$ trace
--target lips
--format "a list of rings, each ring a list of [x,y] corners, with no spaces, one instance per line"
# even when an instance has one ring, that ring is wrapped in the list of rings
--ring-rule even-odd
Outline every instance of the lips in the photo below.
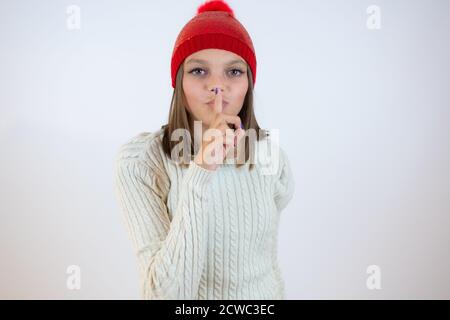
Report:
[[[209,105],[207,106],[213,107],[215,102],[213,101],[215,100],[212,101],[206,104]],[[226,101],[222,101],[223,107],[226,107],[229,103]]]

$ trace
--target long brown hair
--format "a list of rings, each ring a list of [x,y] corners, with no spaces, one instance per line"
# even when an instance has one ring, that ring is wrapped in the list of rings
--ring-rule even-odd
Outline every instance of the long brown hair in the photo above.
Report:
[[[189,165],[189,160],[194,158],[196,152],[193,140],[190,138],[194,136],[193,117],[187,110],[187,101],[182,87],[182,83],[184,71],[184,63],[180,65],[176,78],[176,83],[172,98],[169,114],[168,124],[162,126],[164,133],[162,141],[162,147],[167,156],[171,159],[171,154],[174,147],[179,144],[179,141],[171,141],[172,133],[177,129],[185,129],[189,130],[190,136],[183,137],[183,142],[189,144],[191,154],[187,155],[183,155],[182,159],[188,160],[186,161],[180,161],[178,164],[185,167]],[[260,128],[257,121],[254,113],[253,100],[253,76],[250,69],[247,64],[248,84],[248,89],[241,109],[238,115],[241,119],[243,125],[246,132],[246,136],[242,139],[241,143],[245,143],[245,164],[250,158],[249,170],[252,170],[254,162],[254,146],[250,147],[250,143],[264,139],[270,135],[268,131]],[[249,128],[255,130],[249,130],[256,133],[252,140],[247,134]],[[244,165],[243,161],[238,161],[235,166],[238,168]]]

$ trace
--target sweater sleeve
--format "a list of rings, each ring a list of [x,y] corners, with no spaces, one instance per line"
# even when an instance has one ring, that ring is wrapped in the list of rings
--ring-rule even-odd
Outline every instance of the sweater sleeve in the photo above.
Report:
[[[162,186],[170,184],[166,173],[162,173],[160,168],[152,168],[148,164],[136,159],[116,159],[115,176],[116,195],[120,203],[127,231],[138,260],[141,279],[141,294],[143,299],[195,299],[198,289],[203,268],[206,258],[206,244],[208,211],[207,206],[209,198],[208,185],[213,172],[203,168],[192,161],[184,175],[176,209],[170,222],[166,203],[167,193]]]
[[[291,200],[293,196],[295,188],[295,184],[289,160],[284,150],[279,146],[279,164],[277,172],[275,177],[274,194],[274,198],[276,206],[279,211],[283,210]]]

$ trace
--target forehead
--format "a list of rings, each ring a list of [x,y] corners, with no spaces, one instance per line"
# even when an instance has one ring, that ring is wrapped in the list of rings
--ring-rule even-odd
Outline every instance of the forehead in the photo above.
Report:
[[[198,62],[202,62],[212,64],[224,64],[232,62],[240,62],[245,64],[245,60],[238,55],[232,52],[226,50],[218,49],[205,49],[196,52],[187,57],[185,61],[188,63],[192,61]]]

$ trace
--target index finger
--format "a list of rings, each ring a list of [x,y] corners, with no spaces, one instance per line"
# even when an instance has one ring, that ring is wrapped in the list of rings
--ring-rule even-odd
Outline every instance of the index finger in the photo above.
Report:
[[[217,90],[217,93],[215,97],[214,107],[214,111],[217,113],[222,113],[223,109],[222,98],[222,94],[220,89],[218,88],[214,89]]]

